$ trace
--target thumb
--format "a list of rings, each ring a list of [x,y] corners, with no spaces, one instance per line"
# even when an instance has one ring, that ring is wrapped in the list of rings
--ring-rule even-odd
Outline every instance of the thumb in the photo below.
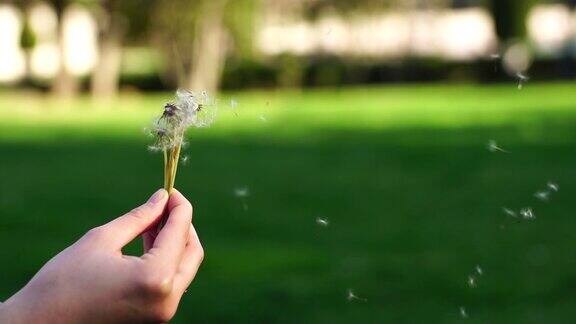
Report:
[[[122,216],[102,226],[101,229],[107,241],[115,248],[121,248],[133,240],[138,236],[145,231],[158,220],[159,220],[163,213],[168,199],[168,194],[166,190],[160,189],[151,196],[146,203],[136,208]]]

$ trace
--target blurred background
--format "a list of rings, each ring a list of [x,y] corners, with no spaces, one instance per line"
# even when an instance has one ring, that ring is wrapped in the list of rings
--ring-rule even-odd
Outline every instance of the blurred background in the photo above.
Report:
[[[572,0],[121,0],[0,0],[0,189],[1,301],[18,291],[48,259],[92,228],[132,208],[162,184],[162,158],[146,150],[151,141],[143,132],[178,88],[207,91],[217,99],[219,116],[212,128],[190,131],[186,158],[179,170],[177,185],[195,204],[195,222],[206,251],[205,262],[173,322],[296,323],[462,323],[567,323],[576,319],[576,258],[571,245],[576,240],[572,195],[576,193],[576,82],[576,1]],[[125,250],[130,254],[141,253],[136,242]]]

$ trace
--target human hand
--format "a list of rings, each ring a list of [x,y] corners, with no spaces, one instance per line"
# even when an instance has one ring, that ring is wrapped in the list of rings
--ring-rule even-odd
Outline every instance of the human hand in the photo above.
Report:
[[[91,230],[75,243],[49,261],[22,290],[0,305],[0,323],[167,323],[174,315],[181,297],[195,276],[203,258],[203,250],[195,230],[191,223],[192,207],[186,198],[176,190],[169,196],[163,189],[156,192],[145,204],[106,224]],[[121,249],[142,233],[144,241],[144,254],[139,257],[123,255]],[[157,233],[156,227],[165,209],[169,216],[162,230]]]

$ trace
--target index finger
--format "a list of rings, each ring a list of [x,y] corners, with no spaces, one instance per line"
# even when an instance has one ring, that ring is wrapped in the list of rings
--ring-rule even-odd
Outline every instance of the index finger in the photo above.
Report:
[[[175,271],[182,257],[188,239],[190,226],[192,218],[192,207],[189,201],[178,191],[174,190],[170,195],[166,210],[169,215],[165,225],[160,231],[156,237],[152,246],[148,253],[153,255],[159,259]]]

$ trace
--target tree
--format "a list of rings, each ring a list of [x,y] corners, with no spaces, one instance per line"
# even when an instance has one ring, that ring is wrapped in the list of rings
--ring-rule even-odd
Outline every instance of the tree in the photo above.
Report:
[[[36,36],[33,31],[29,21],[28,14],[32,1],[30,0],[23,0],[17,3],[22,13],[23,20],[23,24],[20,36],[20,48],[24,51],[25,59],[25,82],[29,82],[31,77],[32,72],[31,61],[32,51],[36,45]]]
[[[115,96],[119,87],[120,72],[122,55],[123,40],[126,29],[126,20],[121,10],[120,1],[116,0],[102,0],[95,7],[95,11],[98,23],[99,33],[98,37],[99,45],[98,61],[93,71],[91,82],[91,92],[93,96],[98,98]]]
[[[495,22],[497,35],[501,41],[507,41],[513,39],[524,39],[526,36],[526,22],[529,11],[536,1],[534,0],[490,0],[489,7]]]
[[[251,38],[254,31],[253,26],[258,0],[175,0],[171,1],[157,1],[155,8],[152,12],[154,16],[154,38],[168,59],[168,73],[177,75],[175,82],[181,87],[193,90],[205,90],[213,92],[218,89],[226,58],[230,50],[235,49],[243,53],[251,53],[246,48],[251,46]],[[235,39],[237,41],[235,47],[230,46]]]
[[[59,68],[57,74],[53,82],[51,90],[53,94],[63,97],[66,97],[74,95],[79,91],[79,81],[69,70],[66,63],[65,25],[64,23],[65,11],[72,0],[50,0],[56,12],[57,21]]]

